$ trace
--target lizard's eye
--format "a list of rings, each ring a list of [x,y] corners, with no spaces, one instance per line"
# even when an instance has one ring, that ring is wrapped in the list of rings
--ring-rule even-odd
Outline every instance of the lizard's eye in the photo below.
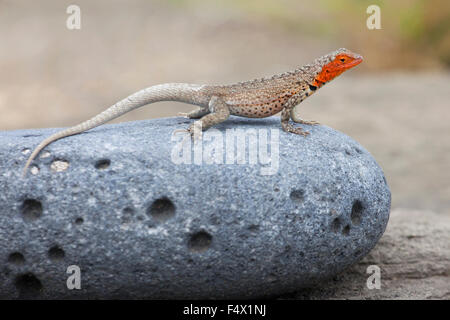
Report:
[[[341,62],[345,62],[345,58],[340,58],[340,60]]]

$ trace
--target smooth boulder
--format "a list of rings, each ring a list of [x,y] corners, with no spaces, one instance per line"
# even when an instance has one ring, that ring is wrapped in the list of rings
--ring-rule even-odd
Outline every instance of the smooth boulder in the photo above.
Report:
[[[302,126],[311,134],[306,137],[282,132],[279,118],[252,119],[232,118],[204,133],[201,147],[173,130],[186,128],[193,120],[170,118],[107,125],[57,141],[46,148],[34,162],[26,177],[21,179],[21,170],[32,149],[44,138],[58,129],[24,130],[0,132],[0,276],[0,298],[257,298],[292,292],[332,277],[364,257],[375,245],[385,230],[389,216],[391,195],[382,171],[368,151],[346,135],[325,126]],[[81,281],[76,283],[78,267]]]

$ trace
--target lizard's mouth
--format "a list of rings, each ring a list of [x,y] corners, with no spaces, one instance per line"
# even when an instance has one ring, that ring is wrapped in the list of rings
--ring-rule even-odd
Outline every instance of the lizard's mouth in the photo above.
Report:
[[[345,70],[352,68],[357,65],[361,63],[363,61],[363,57],[359,55],[358,55],[353,58],[355,59],[351,61],[340,66],[340,69]]]

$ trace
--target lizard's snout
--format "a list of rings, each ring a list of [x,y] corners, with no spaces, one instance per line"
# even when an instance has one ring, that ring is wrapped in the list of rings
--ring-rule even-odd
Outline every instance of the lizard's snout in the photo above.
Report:
[[[363,61],[364,60],[362,55],[356,54],[355,55],[354,59],[355,57],[355,59]]]

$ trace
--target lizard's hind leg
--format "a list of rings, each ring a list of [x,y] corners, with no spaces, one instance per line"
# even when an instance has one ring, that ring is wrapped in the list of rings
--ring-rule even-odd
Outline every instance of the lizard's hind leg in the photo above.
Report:
[[[305,131],[300,127],[295,127],[291,124],[289,122],[291,115],[290,110],[286,108],[284,108],[281,113],[281,121],[282,129],[287,132],[291,132],[292,133],[301,135],[306,136],[310,133]]]
[[[209,111],[210,113],[204,116],[199,120],[195,121],[189,128],[188,130],[192,135],[198,130],[204,131],[212,126],[220,123],[228,119],[230,115],[230,111],[229,108],[223,100],[217,96],[213,96],[209,103]]]
[[[178,113],[178,115],[186,117],[192,119],[198,119],[206,115],[210,112],[208,108],[200,107],[187,113]]]

